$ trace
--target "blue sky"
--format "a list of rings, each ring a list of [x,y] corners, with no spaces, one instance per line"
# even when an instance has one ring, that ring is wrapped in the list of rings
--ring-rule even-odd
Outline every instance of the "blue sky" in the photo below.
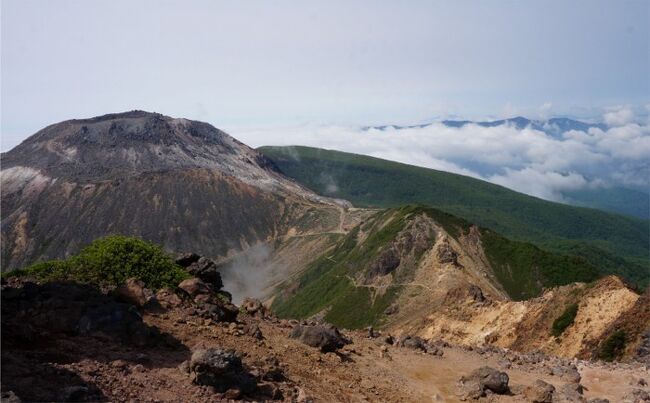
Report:
[[[604,106],[629,105],[641,108],[649,102],[650,84],[649,38],[650,2],[644,1],[388,1],[71,1],[2,0],[2,72],[2,151],[9,149],[45,125],[70,118],[86,117],[136,108],[207,121],[236,135],[241,127],[306,123],[346,124],[415,123],[448,116],[477,117],[515,115],[569,115],[590,118],[601,116]]]

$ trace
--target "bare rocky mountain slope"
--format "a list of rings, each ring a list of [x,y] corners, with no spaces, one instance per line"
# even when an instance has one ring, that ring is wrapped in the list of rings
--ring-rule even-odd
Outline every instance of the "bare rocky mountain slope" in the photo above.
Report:
[[[66,257],[94,239],[109,234],[135,235],[160,244],[169,250],[195,250],[210,257],[228,256],[251,245],[286,235],[335,231],[339,229],[343,202],[319,196],[283,176],[268,159],[225,133],[205,123],[140,111],[134,111],[92,118],[66,121],[46,127],[1,157],[2,217],[2,270],[20,267],[38,260]]]
[[[436,339],[467,346],[496,346],[529,353],[536,351],[563,357],[597,358],[607,349],[605,345],[612,336],[624,332],[624,349],[615,352],[614,357],[649,361],[648,344],[650,337],[650,306],[647,295],[640,295],[615,276],[597,279],[587,263],[564,256],[550,254],[526,244],[512,241],[436,210],[422,207],[406,207],[380,212],[355,228],[322,256],[307,266],[303,272],[282,284],[271,306],[281,316],[322,320],[348,328],[377,327],[399,335],[418,335],[428,340]]]

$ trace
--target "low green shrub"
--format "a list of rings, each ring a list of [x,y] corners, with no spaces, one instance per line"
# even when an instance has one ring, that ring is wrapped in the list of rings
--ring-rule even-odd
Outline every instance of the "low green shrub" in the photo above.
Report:
[[[613,333],[605,340],[601,346],[597,357],[605,361],[612,361],[618,358],[623,352],[625,348],[627,336],[624,330],[618,330]]]
[[[578,311],[578,304],[573,303],[566,307],[563,313],[557,318],[555,320],[552,325],[551,334],[555,337],[559,337],[569,326],[573,324]]]
[[[175,287],[184,279],[190,276],[179,266],[158,246],[138,238],[115,235],[97,239],[78,253],[66,260],[56,260],[36,263],[26,268],[7,273],[6,276],[31,276],[43,281],[65,280],[118,286],[130,278],[136,278],[144,282],[145,286],[152,289],[157,289],[165,287]]]

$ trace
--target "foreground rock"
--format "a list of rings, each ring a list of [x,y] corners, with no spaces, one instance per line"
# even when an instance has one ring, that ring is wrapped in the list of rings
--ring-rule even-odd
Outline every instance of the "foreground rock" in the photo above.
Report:
[[[204,385],[213,387],[216,392],[223,393],[232,389],[238,390],[245,395],[254,392],[256,388],[256,383],[254,377],[244,369],[240,358],[236,356],[233,352],[228,352],[218,349],[210,348],[208,349],[200,349],[193,352],[189,364],[189,372],[192,382],[199,385]]]
[[[23,343],[32,343],[38,341],[45,335],[88,335],[101,334],[140,346],[157,343],[159,332],[143,323],[141,315],[133,305],[116,301],[114,296],[103,294],[93,286],[75,283],[55,282],[39,285],[26,281],[19,287],[4,289],[2,293],[2,304],[3,334]],[[24,324],[25,319],[29,319],[29,327]]]
[[[289,336],[290,338],[297,339],[309,346],[319,348],[321,352],[334,352],[349,343],[340,333],[335,327],[331,326],[318,325],[314,326],[296,325],[292,330]]]
[[[200,279],[211,287],[215,291],[219,291],[223,286],[222,278],[216,263],[212,260],[194,253],[186,253],[179,255],[176,259],[176,263],[185,269],[191,275]]]
[[[414,336],[408,335],[398,341],[397,346],[403,347],[422,351],[432,355],[441,356],[443,355],[443,350],[434,344],[428,342],[418,336]]]
[[[525,388],[523,393],[527,401],[534,403],[553,403],[553,395],[555,391],[555,387],[548,383],[541,380],[537,380],[534,384]]]
[[[486,366],[475,370],[468,376],[464,376],[459,380],[458,389],[458,395],[461,400],[478,399],[485,396],[487,391],[499,394],[504,394],[509,392],[509,378],[507,374]]]
[[[145,287],[145,283],[135,278],[130,278],[122,285],[116,288],[114,292],[115,297],[120,301],[132,304],[138,307],[143,307],[148,303],[155,301],[155,296],[153,292]]]

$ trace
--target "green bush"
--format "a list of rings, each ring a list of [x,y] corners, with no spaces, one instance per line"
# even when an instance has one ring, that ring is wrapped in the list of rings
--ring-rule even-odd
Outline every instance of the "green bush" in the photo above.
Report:
[[[574,303],[568,306],[567,306],[563,313],[553,322],[551,333],[553,336],[558,337],[564,332],[566,328],[573,324],[578,311],[578,305]]]
[[[66,280],[89,283],[112,285],[116,286],[131,278],[136,278],[144,282],[146,287],[153,289],[158,289],[164,287],[174,287],[189,275],[168,256],[160,247],[138,238],[121,236],[116,235],[98,239],[91,243],[78,254],[66,260],[57,260],[37,263],[24,269],[8,273],[7,276],[32,276],[44,281]]]
[[[613,333],[605,340],[601,346],[598,356],[601,359],[607,361],[612,361],[618,358],[622,353],[625,348],[627,335],[624,330],[618,330]]]

